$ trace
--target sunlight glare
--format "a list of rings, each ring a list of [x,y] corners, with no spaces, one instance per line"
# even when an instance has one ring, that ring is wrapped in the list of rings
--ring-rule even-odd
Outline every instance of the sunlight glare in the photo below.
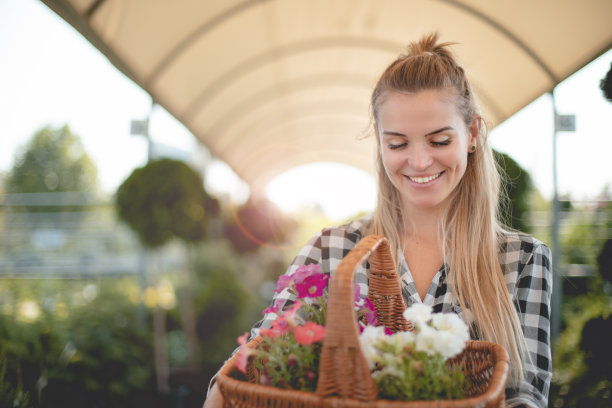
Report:
[[[376,184],[373,176],[359,169],[338,163],[324,162],[318,162],[297,167],[278,176],[269,183],[266,188],[266,196],[288,214],[313,206],[319,206],[329,219],[336,221],[342,221],[361,212],[369,212],[374,209],[376,194]]]
[[[206,165],[205,174],[205,187],[207,191],[213,195],[220,197],[228,196],[234,204],[239,205],[244,203],[249,199],[250,191],[248,184],[238,177],[230,167],[224,161],[213,159]]]

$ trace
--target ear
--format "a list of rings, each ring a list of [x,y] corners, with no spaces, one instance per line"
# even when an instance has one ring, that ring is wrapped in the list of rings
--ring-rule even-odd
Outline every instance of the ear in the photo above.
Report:
[[[468,151],[471,152],[471,147],[479,145],[478,141],[479,141],[481,127],[482,125],[482,118],[478,115],[474,115],[471,123],[469,129],[469,138]]]

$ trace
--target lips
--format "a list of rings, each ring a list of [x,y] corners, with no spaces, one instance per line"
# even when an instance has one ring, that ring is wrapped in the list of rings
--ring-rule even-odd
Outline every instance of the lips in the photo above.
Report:
[[[444,171],[433,175],[421,177],[411,176],[407,176],[410,180],[418,184],[425,184],[434,180],[435,180],[441,176],[444,172]]]

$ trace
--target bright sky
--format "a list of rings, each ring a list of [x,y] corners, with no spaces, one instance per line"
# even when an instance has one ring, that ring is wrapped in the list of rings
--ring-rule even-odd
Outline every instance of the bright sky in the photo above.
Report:
[[[112,194],[133,169],[146,163],[147,145],[142,136],[130,136],[130,120],[144,118],[151,111],[151,101],[148,95],[120,73],[94,48],[71,27],[38,0],[0,0],[0,173],[11,169],[16,151],[27,142],[36,131],[48,124],[55,126],[66,124],[81,137],[87,151],[97,166],[102,189]],[[560,194],[570,194],[574,199],[593,198],[608,184],[612,185],[612,104],[604,99],[598,85],[610,67],[612,50],[560,85],[556,92],[557,110],[562,114],[576,114],[576,132],[558,134],[558,177]],[[268,187],[267,194],[286,210],[296,209],[299,205],[315,200],[331,219],[339,219],[374,207],[375,185],[373,179],[361,171],[337,164],[332,172],[328,165],[309,165],[281,176]],[[510,155],[529,171],[541,192],[549,198],[552,192],[552,118],[550,97],[546,94],[490,133],[492,146]],[[194,137],[160,107],[153,111],[151,122],[151,136],[154,141],[187,157],[198,150]],[[222,163],[215,163],[207,172],[216,176],[207,180],[207,187],[216,192],[227,192],[240,202],[248,194],[245,186],[232,181],[234,176]],[[305,192],[321,191],[321,197],[303,196]],[[346,179],[355,181],[354,186],[347,185]]]

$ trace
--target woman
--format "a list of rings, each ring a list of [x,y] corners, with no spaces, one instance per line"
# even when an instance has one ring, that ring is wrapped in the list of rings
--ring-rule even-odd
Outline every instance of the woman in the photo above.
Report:
[[[549,325],[551,287],[552,281],[549,248],[530,236],[504,229],[497,218],[500,179],[477,105],[463,69],[458,65],[447,44],[437,44],[437,35],[432,34],[410,45],[406,55],[402,55],[385,70],[372,93],[371,106],[378,149],[378,201],[373,215],[343,226],[328,228],[315,235],[300,252],[286,273],[292,274],[301,264],[319,263],[323,272],[333,272],[341,260],[363,236],[374,233],[388,238],[395,259],[406,305],[421,302],[433,306],[434,312],[455,312],[472,327],[472,337],[498,343],[507,350],[511,361],[510,379],[506,392],[507,406],[546,407],[551,376]],[[362,296],[367,296],[367,271],[365,267],[355,274]],[[256,335],[259,328],[269,327],[273,315],[267,315],[254,328],[252,334]],[[219,392],[213,387],[210,400],[212,404]],[[276,298],[288,297],[282,291]]]

